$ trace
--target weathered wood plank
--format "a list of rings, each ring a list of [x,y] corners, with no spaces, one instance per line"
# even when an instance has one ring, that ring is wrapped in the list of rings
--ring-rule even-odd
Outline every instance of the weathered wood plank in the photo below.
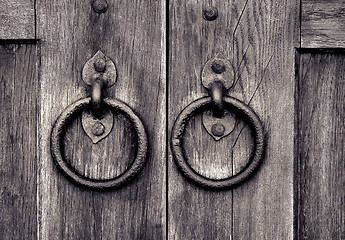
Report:
[[[300,58],[299,65],[299,73],[297,81],[297,98],[298,102],[297,109],[297,136],[298,142],[297,149],[296,180],[298,191],[296,206],[298,227],[297,232],[299,239],[345,239],[345,187],[344,143],[345,129],[344,119],[345,109],[344,105],[345,99],[345,54],[327,54],[303,53]]]
[[[301,32],[301,48],[345,48],[345,10],[344,6],[345,2],[344,0],[302,0]]]
[[[41,49],[41,88],[40,143],[41,167],[39,177],[39,224],[39,239],[165,239],[165,142],[165,88],[165,22],[165,1],[140,1],[136,0],[108,1],[108,10],[102,14],[95,13],[91,6],[91,1],[47,1],[43,0],[39,2],[38,16],[39,36],[42,40]],[[100,49],[116,63],[118,77],[117,83],[107,91],[107,97],[119,99],[129,104],[142,120],[148,132],[149,142],[148,161],[141,174],[132,182],[121,189],[107,192],[97,192],[80,188],[65,178],[55,167],[50,156],[48,141],[52,124],[60,113],[75,100],[89,95],[81,78],[81,71],[84,63]],[[135,152],[136,138],[128,121],[122,116],[115,116],[113,132],[105,139],[94,146],[81,129],[79,117],[72,123],[66,134],[65,149],[67,160],[80,172],[90,177],[105,179],[119,175],[130,163]]]
[[[234,65],[237,69],[236,74],[237,83],[234,87],[234,93],[241,99],[255,110],[263,122],[266,134],[266,152],[263,164],[257,174],[247,183],[233,190],[233,239],[293,239],[293,193],[294,133],[294,56],[295,52],[294,47],[298,44],[299,28],[298,19],[299,7],[299,1],[254,1],[249,0],[244,7],[237,5],[234,11],[242,14],[234,35]],[[235,151],[244,151],[239,148]]]
[[[35,0],[0,0],[0,40],[25,39],[35,39]]]
[[[37,170],[38,166],[37,157],[37,131],[38,109],[37,105],[38,93],[38,78],[36,68],[37,59],[36,45],[13,45],[0,45],[0,140],[1,144],[0,151],[0,225],[1,239],[36,239],[37,231],[36,182]]]
[[[209,5],[207,1],[181,1],[170,1],[169,14],[169,72],[169,90],[168,97],[169,121],[168,128],[170,132],[177,116],[189,103],[207,94],[207,90],[203,88],[200,77],[203,66],[207,61],[218,54],[224,58],[232,60],[232,30],[235,26],[235,22],[232,18],[231,8],[233,3],[229,1],[213,1]],[[181,174],[174,163],[171,153],[169,151],[168,180],[168,224],[168,239],[230,239],[232,231],[232,191],[223,191],[217,192],[205,190],[187,181]],[[197,171],[207,177],[216,178],[222,178],[232,175],[232,168],[231,149],[227,146],[234,142],[232,136],[217,142],[203,129],[200,112],[188,122],[184,136],[184,148],[190,165]],[[202,13],[204,6],[214,6],[218,8],[218,19],[211,22],[203,19]]]
[[[169,92],[169,131],[177,115],[187,104],[208,93],[202,86],[200,78],[201,70],[206,61],[218,54],[230,61],[233,67],[235,84],[228,94],[242,100],[253,108],[263,120],[267,136],[267,151],[264,164],[259,172],[248,182],[232,191],[209,191],[201,189],[190,183],[179,173],[170,156],[168,176],[169,176],[169,238],[177,239],[291,239],[293,235],[293,169],[294,89],[294,48],[298,43],[298,18],[299,6],[298,1],[279,2],[269,1],[260,2],[248,0],[249,1],[178,1],[170,4],[170,17]],[[216,142],[207,134],[201,125],[201,117],[198,113],[189,123],[185,132],[184,142],[185,153],[191,166],[206,177],[221,178],[235,174],[247,163],[252,149],[252,141],[250,131],[242,124],[228,137]],[[218,8],[219,18],[209,23],[202,18],[202,7],[210,5]]]

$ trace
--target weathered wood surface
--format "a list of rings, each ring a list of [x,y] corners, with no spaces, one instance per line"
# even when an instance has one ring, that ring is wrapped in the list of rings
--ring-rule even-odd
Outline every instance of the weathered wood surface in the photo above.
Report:
[[[37,210],[36,206],[37,194],[36,190],[37,186],[36,180],[38,164],[37,157],[37,131],[38,109],[37,105],[38,91],[37,73],[36,68],[37,54],[35,45],[23,45],[9,44],[0,46],[0,141],[1,143],[0,152],[0,225],[1,239],[36,239],[37,233]]]
[[[267,138],[267,151],[263,165],[258,173],[246,183],[233,190],[223,191],[211,191],[202,189],[187,181],[178,171],[170,152],[168,170],[168,197],[169,201],[168,214],[168,235],[170,239],[291,239],[293,235],[293,181],[294,79],[294,48],[298,42],[298,18],[299,6],[298,1],[275,2],[271,1],[262,2],[254,1],[217,1],[184,1],[170,2],[169,31],[169,92],[168,96],[169,122],[169,133],[178,114],[191,102],[208,94],[202,86],[200,77],[202,68],[206,61],[218,55],[227,59],[232,63],[235,83],[229,94],[242,100],[253,108],[264,122]],[[186,128],[183,141],[186,155],[189,162],[194,169],[205,176],[219,179],[236,173],[245,165],[252,150],[252,142],[250,133],[242,123],[238,124],[233,134],[217,143],[207,134],[201,125],[201,117],[198,113],[190,121]],[[209,5],[218,7],[219,18],[209,23],[202,18],[202,8]]]
[[[35,39],[35,0],[0,0],[0,39],[2,40]]]
[[[268,1],[264,2],[248,1],[242,8],[239,4],[233,11],[237,12],[241,18],[234,34],[234,63],[237,68],[236,75],[238,91],[242,94],[242,100],[250,105],[260,117],[265,127],[267,146],[263,164],[259,172],[249,182],[233,190],[233,239],[293,239],[293,165],[294,159],[293,155],[294,127],[294,58],[295,52],[294,48],[298,43],[298,26],[299,1]]]
[[[301,48],[345,48],[345,17],[344,19],[345,11],[345,0],[302,0],[301,33]]]
[[[103,14],[94,13],[90,1],[48,1],[40,0],[38,4],[38,24],[41,56],[40,73],[40,102],[41,106],[40,117],[40,148],[39,195],[39,239],[165,239],[165,207],[166,203],[165,170],[166,143],[165,126],[165,45],[165,1],[140,1],[136,0],[108,1],[108,10]],[[107,90],[107,97],[119,99],[129,104],[143,121],[149,136],[149,148],[146,166],[136,179],[119,190],[99,192],[82,189],[69,181],[57,170],[52,161],[49,149],[49,138],[52,124],[61,112],[71,103],[90,94],[81,78],[82,68],[85,62],[100,49],[116,63],[118,77],[117,82],[113,87]],[[94,146],[82,130],[79,117],[72,123],[65,137],[65,150],[68,162],[80,172],[89,177],[106,179],[119,175],[131,162],[135,153],[136,138],[131,126],[125,118],[117,115],[115,118],[113,131],[108,137]]]
[[[298,227],[297,231],[298,239],[345,239],[345,187],[344,143],[345,129],[344,119],[345,109],[345,84],[345,54],[325,54],[305,53],[300,56],[297,92],[298,105],[297,114],[297,154],[296,174],[297,199],[296,203]]]

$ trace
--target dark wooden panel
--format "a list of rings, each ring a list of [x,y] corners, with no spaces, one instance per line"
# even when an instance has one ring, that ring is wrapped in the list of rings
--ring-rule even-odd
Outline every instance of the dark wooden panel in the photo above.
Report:
[[[35,0],[0,0],[0,39],[8,40],[13,39],[35,39]]]
[[[182,177],[169,154],[168,184],[169,194],[169,237],[173,239],[291,239],[293,235],[293,185],[294,73],[294,48],[298,42],[298,18],[299,6],[298,1],[279,2],[269,1],[262,2],[250,1],[175,1],[169,5],[170,15],[169,90],[169,130],[171,130],[174,120],[186,105],[203,96],[207,95],[207,91],[202,87],[200,77],[202,68],[206,61],[218,55],[228,59],[232,64],[235,84],[228,94],[242,100],[253,108],[264,122],[268,143],[266,157],[260,171],[248,182],[231,191],[210,191],[199,188]],[[238,123],[235,132],[217,143],[206,133],[201,124],[201,116],[198,114],[189,121],[183,140],[186,155],[191,166],[206,177],[223,178],[239,171],[248,160],[252,147],[252,141],[247,126]],[[215,21],[207,22],[202,17],[202,8],[209,5],[218,7],[219,17]]]
[[[345,17],[344,19],[345,11],[345,0],[302,0],[301,33],[301,48],[345,48]]]
[[[38,109],[37,105],[38,93],[38,78],[36,68],[37,58],[36,45],[0,45],[0,141],[1,143],[0,150],[0,225],[1,239],[36,239],[37,231],[36,190],[37,186],[36,180],[38,163],[37,160],[37,129]]]
[[[298,120],[297,130],[298,156],[296,168],[297,192],[297,214],[298,228],[297,232],[299,239],[345,239],[345,169],[344,160],[345,152],[344,148],[345,130],[344,116],[345,112],[345,54],[305,54],[301,55],[299,62],[299,73],[297,81]]]
[[[41,40],[41,91],[40,144],[41,164],[39,192],[39,235],[41,239],[163,239],[165,232],[165,150],[166,146],[165,123],[165,55],[164,51],[165,43],[165,1],[140,1],[136,0],[108,1],[108,10],[103,14],[95,13],[91,6],[92,1],[42,1],[38,5],[38,16],[39,36]],[[100,49],[116,63],[118,77],[117,83],[107,91],[107,97],[117,98],[129,104],[143,121],[149,135],[149,147],[147,163],[142,172],[135,180],[121,189],[107,192],[98,192],[82,189],[69,181],[57,170],[52,161],[49,150],[49,137],[52,124],[60,113],[75,100],[89,95],[81,76],[82,66],[95,53]],[[76,119],[66,133],[65,148],[67,159],[78,171],[90,177],[104,179],[120,175],[131,162],[135,149],[136,138],[128,121],[122,116],[116,116],[112,133],[105,139],[95,145],[86,137],[80,124],[80,118]]]

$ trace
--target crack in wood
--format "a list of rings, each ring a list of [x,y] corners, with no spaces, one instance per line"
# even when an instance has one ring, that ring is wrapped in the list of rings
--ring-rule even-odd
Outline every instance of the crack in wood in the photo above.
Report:
[[[272,59],[274,54],[272,54],[270,58],[263,71],[263,73],[259,83],[258,84],[251,97],[247,104],[249,105],[253,99],[256,93],[261,85],[261,84],[263,81],[265,74],[265,72],[270,63]],[[235,147],[242,132],[245,126],[246,125],[243,125],[232,147],[232,149]]]

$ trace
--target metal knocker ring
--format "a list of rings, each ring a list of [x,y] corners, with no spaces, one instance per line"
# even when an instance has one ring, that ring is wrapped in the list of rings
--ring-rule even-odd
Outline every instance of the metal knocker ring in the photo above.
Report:
[[[175,122],[172,131],[171,146],[173,155],[176,163],[184,176],[201,186],[206,188],[217,189],[224,189],[233,187],[242,183],[248,179],[258,168],[262,162],[264,150],[264,130],[261,121],[255,112],[248,106],[238,99],[231,97],[224,97],[224,108],[237,111],[244,115],[249,121],[249,124],[253,132],[255,144],[255,149],[247,166],[236,175],[222,179],[213,179],[204,177],[198,173],[187,163],[182,144],[185,127],[189,120],[195,113],[198,110],[207,106],[212,106],[212,97],[204,97],[196,100],[190,104],[180,113]]]
[[[117,177],[107,180],[99,180],[91,179],[81,175],[68,165],[64,159],[62,148],[62,144],[65,132],[68,127],[69,122],[79,113],[83,111],[91,108],[91,98],[87,97],[79,100],[69,106],[63,111],[54,124],[51,134],[50,145],[52,156],[55,163],[62,172],[75,182],[80,185],[88,188],[101,190],[104,189],[119,187],[134,178],[143,167],[145,163],[147,148],[147,135],[142,122],[129,106],[121,101],[116,99],[109,99],[107,98],[103,99],[102,103],[104,107],[113,111],[117,111],[124,115],[129,119],[136,131],[138,144],[137,154],[131,166],[127,170]]]

